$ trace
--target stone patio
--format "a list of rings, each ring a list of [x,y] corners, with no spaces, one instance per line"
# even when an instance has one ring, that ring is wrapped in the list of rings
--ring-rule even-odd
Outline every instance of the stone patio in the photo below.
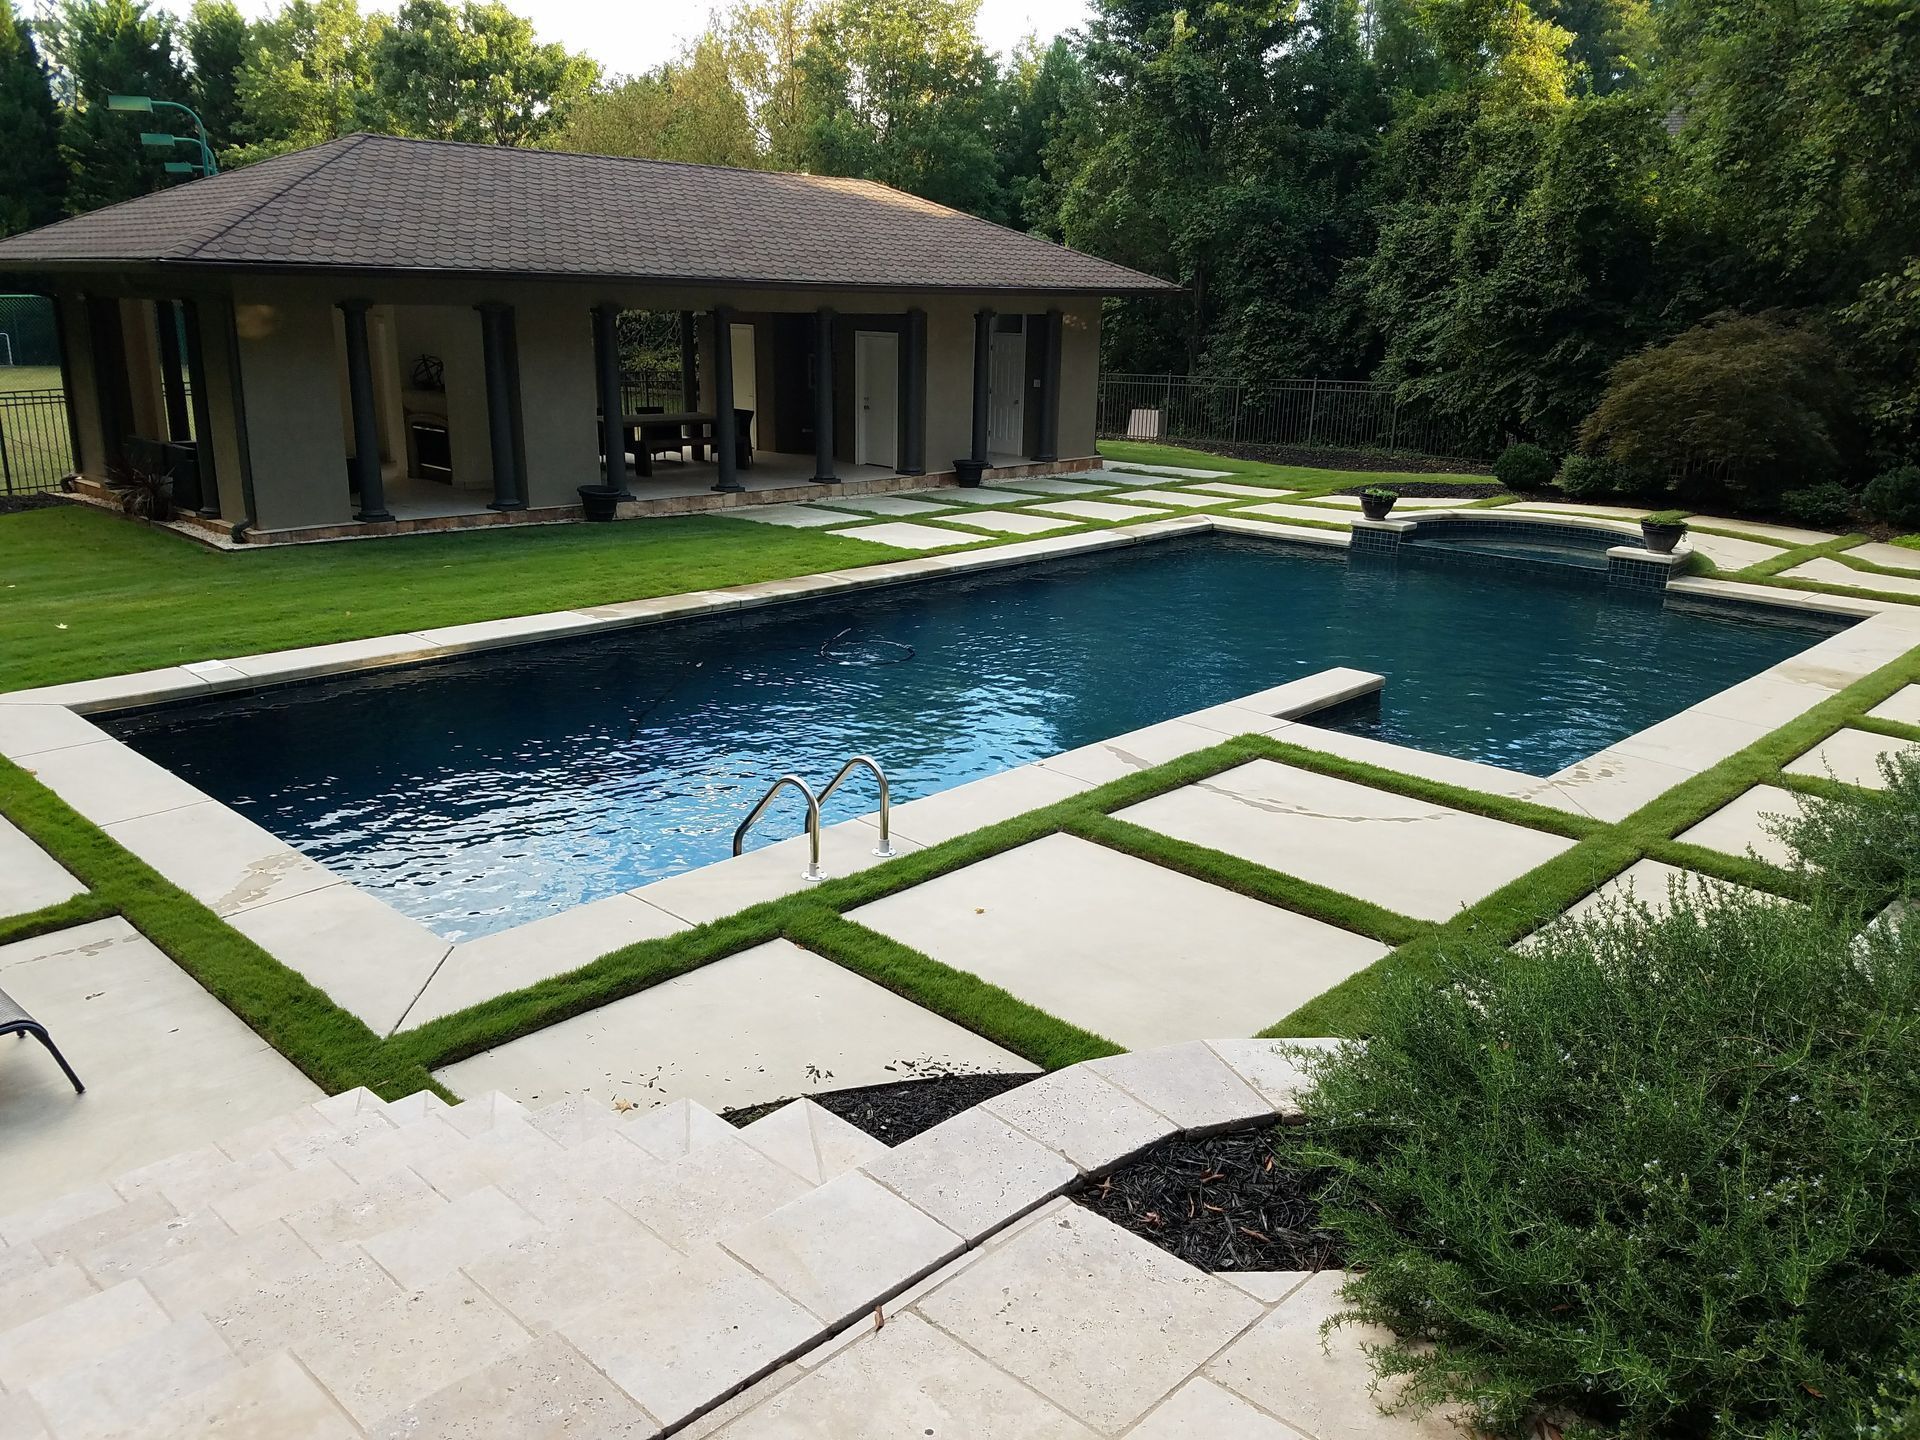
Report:
[[[1130,1048],[1257,1030],[1386,953],[1386,946],[1068,835],[1052,835],[848,912],[852,919],[945,963],[981,976],[1046,1011]]]
[[[645,1106],[687,1097],[718,1111],[815,1093],[949,1072],[1031,1073],[1035,1067],[1015,1055],[842,967],[777,939],[446,1067],[435,1075],[459,1095],[499,1091],[534,1107],[575,1095],[610,1104],[616,1098]]]
[[[1360,893],[1393,911],[1439,922],[1572,846],[1573,841],[1265,760],[1259,760],[1118,812],[1117,817],[1190,842],[1257,861],[1267,867],[1349,893]]]
[[[0,917],[23,915],[63,902],[83,892],[83,888],[75,878],[4,818],[0,818]]]
[[[0,986],[46,1026],[88,1089],[77,1096],[49,1055],[34,1041],[0,1040],[0,1136],[4,1136],[5,1163],[0,1165],[0,1213],[20,1210],[99,1183],[101,1178],[185,1151],[322,1096],[318,1088],[124,920],[112,918],[0,947]],[[6,1252],[0,1249],[0,1277],[6,1272]]]
[[[1893,754],[1920,755],[1920,742],[1890,738],[1872,732],[1843,728],[1784,767],[1786,772],[1833,780],[1873,789],[1884,788],[1884,781],[1879,768],[1880,757]]]
[[[1791,853],[1785,843],[1768,832],[1768,820],[1799,815],[1800,803],[1795,793],[1774,785],[1756,785],[1717,812],[1679,834],[1676,839],[1734,855],[1754,854],[1758,858],[1783,867],[1791,863]]]

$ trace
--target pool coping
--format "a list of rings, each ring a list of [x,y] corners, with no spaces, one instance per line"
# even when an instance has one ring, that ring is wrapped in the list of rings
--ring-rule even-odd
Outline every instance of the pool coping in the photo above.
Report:
[[[25,766],[67,804],[384,1036],[577,967],[632,942],[692,927],[804,887],[800,836],[471,940],[449,942],[109,735],[87,716],[668,622],[1009,567],[1213,532],[1345,550],[1349,533],[1217,514],[1178,516],[1121,527],[688,594],[431,629],[0,694],[0,754]],[[906,802],[893,811],[894,832],[908,849],[935,844],[1093,787],[1102,752],[1149,755],[1135,769],[1241,734],[1288,730],[1294,743],[1606,820],[1617,820],[1920,643],[1920,611],[1912,606],[1685,578],[1669,585],[1668,594],[1852,619],[1858,623],[1547,778],[1299,724],[1301,717],[1381,688],[1381,677],[1341,666]],[[825,828],[822,855],[829,875],[874,864],[877,815],[869,814]],[[221,872],[214,886],[206,872],[210,849]],[[1170,733],[1188,743],[1167,753]]]

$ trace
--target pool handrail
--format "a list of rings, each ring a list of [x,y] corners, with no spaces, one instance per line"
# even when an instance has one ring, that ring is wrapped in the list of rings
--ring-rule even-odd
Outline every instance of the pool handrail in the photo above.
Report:
[[[734,832],[732,852],[736,858],[742,854],[747,833],[765,812],[781,790],[790,785],[798,789],[804,797],[807,805],[806,825],[809,842],[809,863],[803,878],[812,883],[826,878],[820,867],[820,800],[804,780],[795,774],[789,773],[776,780]]]
[[[877,782],[879,793],[879,842],[871,854],[881,858],[890,858],[896,854],[890,842],[890,783],[880,763],[866,754],[857,754],[848,759],[819,795],[819,803],[823,806],[855,769],[863,766],[871,771]]]

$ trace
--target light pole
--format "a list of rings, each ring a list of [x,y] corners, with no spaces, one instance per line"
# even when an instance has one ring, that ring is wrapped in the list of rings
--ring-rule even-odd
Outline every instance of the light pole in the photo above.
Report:
[[[200,152],[200,162],[168,161],[165,168],[170,174],[191,174],[197,168],[202,175],[212,175],[218,173],[203,121],[192,108],[176,102],[138,95],[111,94],[107,98],[107,109],[115,112],[148,114],[158,109],[179,110],[192,120],[198,133],[197,143],[192,137],[180,137],[167,132],[141,132],[141,143],[150,148],[172,149],[180,143],[197,144]]]

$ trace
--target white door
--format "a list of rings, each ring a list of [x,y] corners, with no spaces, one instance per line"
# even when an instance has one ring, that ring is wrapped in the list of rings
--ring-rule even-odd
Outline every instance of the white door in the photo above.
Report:
[[[857,407],[855,430],[855,463],[895,469],[897,465],[898,376],[898,337],[892,332],[860,332],[855,335],[855,383]]]
[[[757,400],[757,372],[755,348],[755,327],[749,323],[735,323],[730,326],[733,374],[734,402],[736,408],[752,411],[754,417],[749,426],[750,439],[755,449],[759,447],[758,425],[759,411]]]
[[[1024,454],[1024,406],[1026,347],[1023,317],[1018,317],[1020,328],[1002,330],[998,320],[991,336],[988,424],[989,450],[996,455],[1017,456]]]

